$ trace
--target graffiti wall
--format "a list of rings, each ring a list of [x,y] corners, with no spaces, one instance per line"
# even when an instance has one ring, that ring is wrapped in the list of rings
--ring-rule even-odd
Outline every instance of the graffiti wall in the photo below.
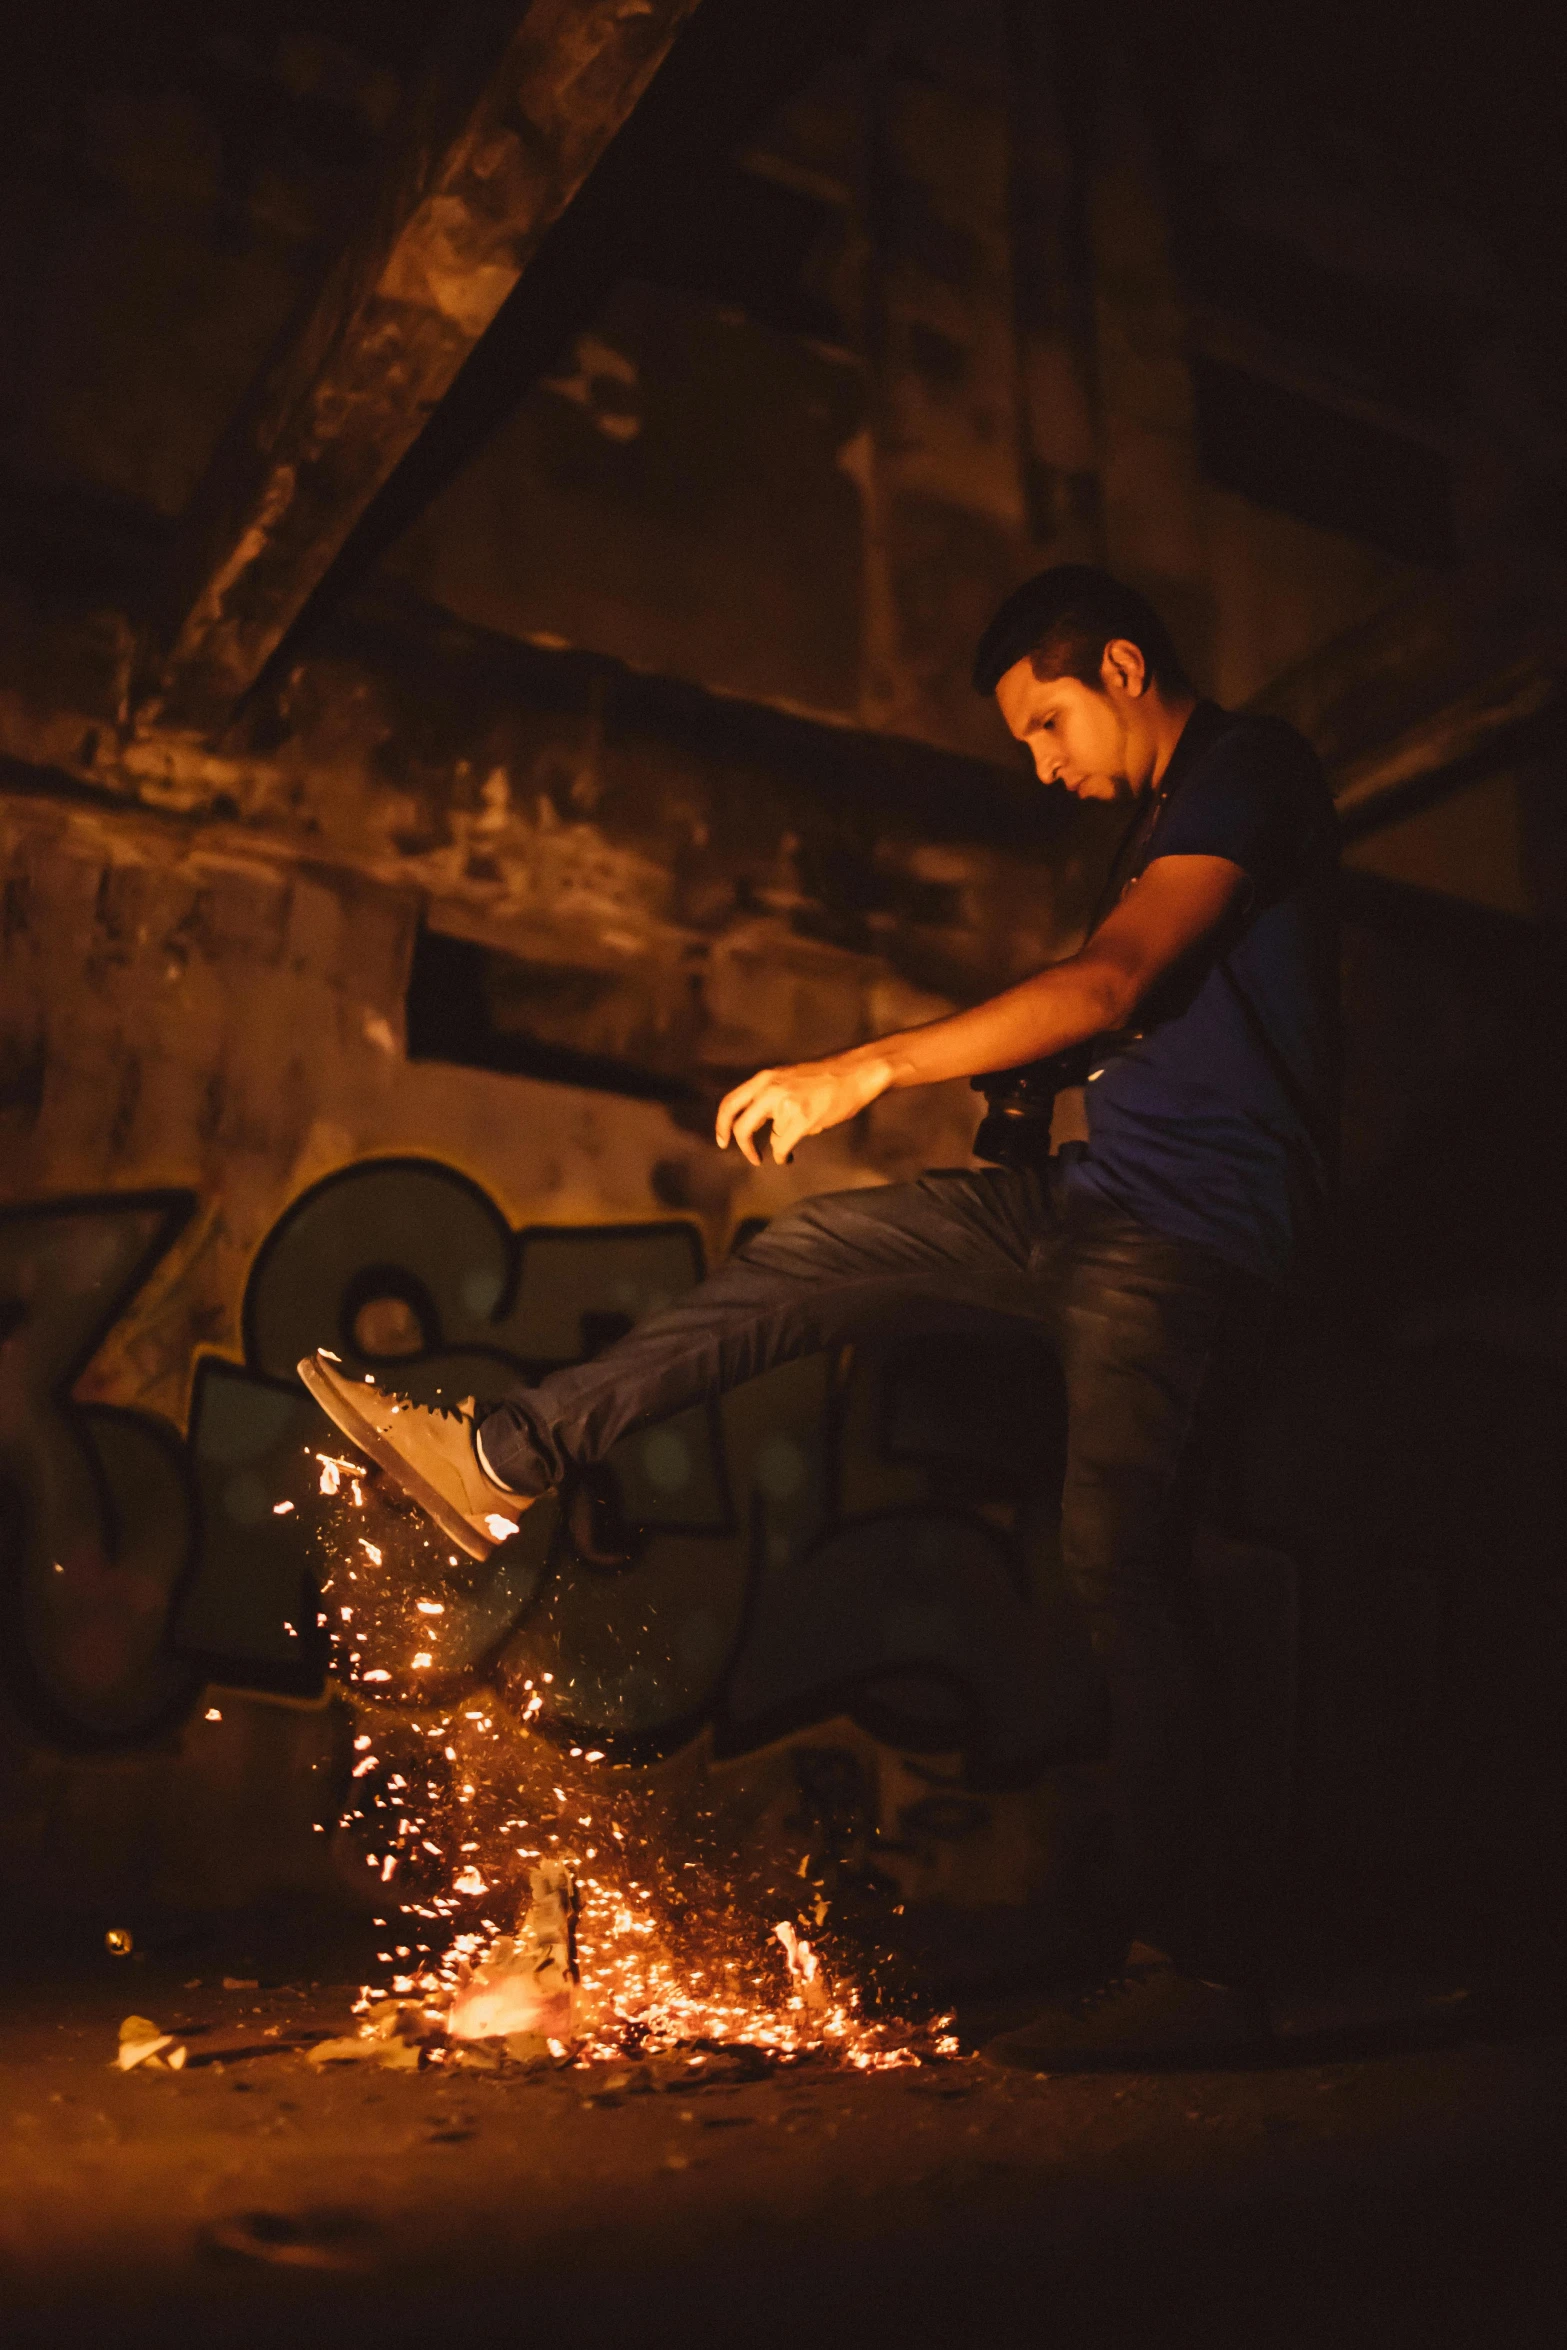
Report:
[[[117,819],[14,805],[7,827],[0,1115],[11,1204],[0,1209],[0,1748],[6,1853],[63,1903],[134,1885],[202,1904],[353,1881],[336,1850],[351,1722],[373,1711],[383,1749],[396,1721],[473,1694],[494,1709],[545,1670],[556,1677],[555,1736],[582,1734],[660,1784],[702,1774],[715,1793],[886,1845],[914,1897],[1020,1901],[1044,1864],[1054,1762],[1094,1749],[1098,1702],[1056,1562],[1061,1407],[1049,1358],[1003,1337],[987,1348],[848,1352],[791,1365],[724,1402],[632,1436],[613,1465],[647,1540],[629,1571],[609,1577],[577,1562],[550,1504],[486,1570],[452,1567],[370,1482],[358,1528],[384,1557],[383,1605],[341,1638],[319,1591],[344,1504],[321,1497],[316,1453],[339,1447],[293,1377],[299,1355],[320,1343],[403,1387],[489,1394],[602,1347],[795,1198],[966,1158],[973,1100],[940,1092],[808,1148],[790,1169],[749,1170],[660,1103],[409,1056],[405,1043],[418,904],[396,890]],[[440,1608],[410,1637],[413,1585]]]
[[[513,1229],[478,1184],[431,1158],[368,1159],[335,1172],[291,1203],[255,1252],[241,1307],[242,1358],[206,1349],[195,1360],[185,1430],[154,1414],[74,1400],[77,1377],[197,1211],[189,1194],[113,1194],[22,1206],[0,1219],[0,1292],[5,1302],[6,1668],[14,1701],[37,1735],[76,1751],[125,1751],[169,1731],[211,1683],[256,1697],[412,1709],[479,1691],[503,1706],[549,1671],[557,1696],[549,1734],[651,1764],[700,1742],[715,1766],[847,1721],[860,1736],[833,1748],[843,1801],[880,1813],[877,1749],[903,1792],[891,1825],[914,1850],[985,1836],[1002,1793],[1031,1788],[1046,1764],[1091,1751],[1098,1728],[1093,1674],[1059,1575],[1055,1536],[1063,1434],[1058,1376],[1048,1354],[1024,1339],[814,1357],[624,1440],[612,1462],[629,1515],[647,1531],[634,1563],[611,1576],[578,1561],[552,1501],[484,1568],[451,1561],[425,1528],[367,1482],[352,1533],[378,1562],[376,1599],[348,1630],[322,1604],[320,1581],[344,1530],[345,1490],[323,1497],[318,1463],[342,1444],[293,1376],[298,1357],[319,1344],[417,1396],[503,1393],[509,1384],[583,1357],[702,1277],[703,1235],[687,1220]],[[412,1593],[437,1587],[438,1610],[415,1616]],[[909,1797],[908,1758],[926,1764]]]

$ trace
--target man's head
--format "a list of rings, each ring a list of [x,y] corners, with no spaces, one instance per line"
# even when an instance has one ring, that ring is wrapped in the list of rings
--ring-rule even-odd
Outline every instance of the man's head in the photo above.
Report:
[[[1017,588],[991,620],[976,653],[972,682],[980,694],[994,693],[1010,732],[1030,750],[1041,782],[1059,782],[1081,799],[1109,799],[1139,795],[1158,779],[1193,701],[1193,692],[1165,626],[1142,596],[1093,566],[1063,565],[1044,571]]]

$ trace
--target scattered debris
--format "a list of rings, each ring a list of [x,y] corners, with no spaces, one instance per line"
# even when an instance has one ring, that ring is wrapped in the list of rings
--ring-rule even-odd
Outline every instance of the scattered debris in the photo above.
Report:
[[[320,2041],[311,2048],[308,2060],[315,2068],[337,2063],[372,2063],[387,2069],[417,2070],[426,2053],[444,2038],[445,2022],[439,2014],[405,2001],[391,2000],[378,2003],[367,2012],[359,2034]]]
[[[645,2061],[628,2066],[610,2067],[605,2072],[599,2085],[606,2095],[638,2095],[655,2093],[658,2086],[650,2067]]]
[[[445,2051],[445,2063],[458,2069],[489,2073],[520,2070],[528,2072],[559,2069],[576,2061],[571,2051],[559,2041],[537,2032],[516,2032],[508,2035],[449,2041]]]
[[[561,2043],[537,2031],[523,2031],[506,2034],[505,2047],[508,2056],[513,2062],[532,2065],[547,2061],[557,2063],[562,2061]]]
[[[180,2071],[184,2068],[188,2057],[188,2049],[175,2035],[163,2032],[157,2024],[144,2017],[132,2015],[123,2020],[119,2029],[119,2043],[116,2063],[121,2072],[139,2069]]]
[[[449,2061],[460,2069],[493,2074],[502,2070],[506,2060],[504,2045],[491,2042],[470,2042],[459,2045],[452,2050]]]
[[[655,2065],[655,2072],[664,2074],[663,2086],[688,2090],[721,2084],[741,2084],[771,2077],[776,2062],[771,2051],[748,2044],[730,2045],[702,2042],[678,2058]]]

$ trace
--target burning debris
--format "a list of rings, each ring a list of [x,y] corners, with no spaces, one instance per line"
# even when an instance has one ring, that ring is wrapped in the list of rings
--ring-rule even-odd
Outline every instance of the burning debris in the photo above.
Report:
[[[477,1970],[463,1958],[457,1988],[446,2020],[451,2037],[464,2040],[538,2038],[541,2044],[570,2041],[575,2026],[574,2003],[579,1981],[575,1947],[577,1889],[565,1862],[546,1862],[530,1871],[531,1902],[515,1937],[500,1935]]]
[[[565,2060],[574,2031],[573,2005],[578,1981],[574,1948],[576,1893],[569,1869],[557,1861],[531,1871],[531,1901],[515,1934],[498,1936],[477,1968],[459,1953],[451,1982],[425,2004],[396,1999],[368,2003],[359,2036],[321,2042],[311,2052],[311,2063],[372,2062],[395,2069],[415,2069],[424,2058],[443,2058],[455,2043],[488,2043],[489,2061]]]
[[[397,1999],[373,2003],[367,2010],[359,2034],[320,2041],[310,2050],[308,2061],[316,2067],[345,2062],[373,2063],[390,2070],[417,2070],[428,2051],[433,2051],[444,2039],[444,2019],[440,2014]]]
[[[826,2010],[831,2004],[826,1987],[821,1977],[819,1960],[811,1945],[800,1937],[791,1923],[786,1920],[775,1925],[774,1934],[784,1949],[791,1977],[798,1989],[799,1997],[807,2010]]]

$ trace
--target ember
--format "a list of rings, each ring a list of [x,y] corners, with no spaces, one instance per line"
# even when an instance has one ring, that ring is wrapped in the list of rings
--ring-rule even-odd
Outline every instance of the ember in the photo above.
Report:
[[[553,1731],[554,1675],[543,1670],[520,1684],[516,1712],[481,1691],[460,1705],[417,1712],[356,1737],[350,1804],[339,1825],[359,1834],[380,1884],[398,1883],[403,1931],[389,1997],[367,1985],[359,2001],[363,2038],[387,2043],[376,2062],[438,2062],[482,2043],[506,2055],[586,2062],[679,2055],[698,2067],[718,2049],[753,2051],[759,2061],[833,2060],[863,2071],[908,2066],[957,2054],[947,2016],[921,2027],[867,2015],[857,1986],[832,1980],[813,1941],[828,1907],[817,1895],[797,1917],[778,1917],[776,1890],[712,1859],[671,1856],[683,1825],[651,1816],[604,1750]],[[440,1685],[441,1638],[448,1607],[427,1594],[441,1578],[421,1539],[380,1507],[372,1485],[367,1507],[384,1520],[371,1542],[352,1519],[321,1583],[339,1595],[327,1625],[339,1677],[350,1687],[401,1685],[410,1702],[426,1677]],[[357,1464],[318,1453],[321,1489],[356,1510],[366,1507]],[[625,1792],[607,1817],[605,1781]]]

